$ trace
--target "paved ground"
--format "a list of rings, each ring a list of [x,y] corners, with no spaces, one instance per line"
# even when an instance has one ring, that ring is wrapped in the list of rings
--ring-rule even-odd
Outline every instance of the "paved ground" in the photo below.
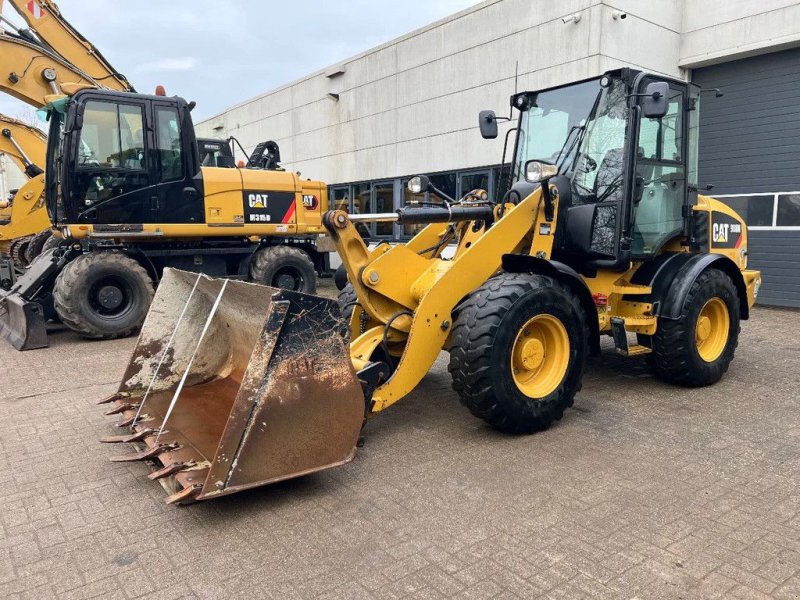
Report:
[[[99,446],[97,438],[112,432],[111,422],[93,402],[114,390],[134,340],[85,344],[67,332],[53,335],[51,349],[20,354],[0,344],[0,598],[270,597],[285,598],[515,597],[588,598],[800,598],[800,419],[797,402],[800,379],[800,312],[760,309],[745,325],[737,357],[727,378],[711,389],[681,390],[651,380],[640,361],[607,354],[593,363],[574,408],[551,431],[527,437],[509,437],[492,431],[462,409],[450,388],[444,355],[413,395],[369,424],[366,444],[353,463],[340,469],[182,509],[164,506],[162,487],[147,480],[148,466],[113,464],[105,459],[118,449]]]

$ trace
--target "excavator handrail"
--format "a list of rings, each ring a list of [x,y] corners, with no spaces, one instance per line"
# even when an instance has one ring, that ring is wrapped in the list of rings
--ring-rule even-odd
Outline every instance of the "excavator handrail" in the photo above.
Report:
[[[94,45],[90,42],[63,17],[56,3],[50,0],[37,0],[32,3],[27,0],[6,0],[26,23],[30,29],[17,29],[16,33],[23,39],[31,43],[36,43],[36,38],[50,50],[104,87],[121,91],[136,91],[124,75],[118,72]],[[1,12],[4,0],[0,0],[0,10]]]

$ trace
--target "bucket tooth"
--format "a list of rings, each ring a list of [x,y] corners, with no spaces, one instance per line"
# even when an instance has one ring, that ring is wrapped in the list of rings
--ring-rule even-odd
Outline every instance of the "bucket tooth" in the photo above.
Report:
[[[118,392],[100,400],[96,402],[97,405],[101,405],[110,403],[119,400],[125,399],[130,397],[130,393],[126,392]]]
[[[118,403],[114,408],[104,414],[107,416],[110,416],[123,413],[130,410],[134,410],[138,409],[139,405],[130,403]]]
[[[138,419],[135,415],[114,424],[115,427],[121,428],[133,426],[134,424],[147,422],[151,422],[153,419],[148,415],[139,415]]]
[[[176,493],[169,496],[165,499],[166,504],[188,504],[196,501],[202,490],[202,484],[194,484]]]
[[[186,462],[174,462],[165,466],[160,469],[150,473],[147,477],[151,480],[155,481],[174,474],[189,469],[197,464],[193,461]]]
[[[173,451],[178,449],[180,445],[173,443],[169,444],[158,444],[147,450],[137,453],[115,456],[110,459],[113,462],[131,462],[142,461],[156,458],[165,452]]]
[[[104,437],[99,440],[102,443],[128,443],[141,441],[146,437],[153,435],[157,433],[157,429],[147,428],[133,434],[114,436],[108,436]]]

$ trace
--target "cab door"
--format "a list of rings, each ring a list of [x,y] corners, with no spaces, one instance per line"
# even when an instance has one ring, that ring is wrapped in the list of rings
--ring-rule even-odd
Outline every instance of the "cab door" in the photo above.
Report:
[[[633,191],[632,204],[632,257],[645,259],[656,254],[664,244],[684,231],[684,208],[688,200],[687,171],[688,133],[689,128],[687,123],[688,87],[678,82],[669,82],[668,108],[665,116],[657,119],[640,118],[638,145],[636,157],[636,184]],[[642,80],[638,92],[643,93],[648,83],[656,80],[647,77]]]
[[[74,167],[69,187],[71,204],[74,208],[76,222],[98,224],[139,224],[153,222],[155,216],[151,209],[151,198],[154,192],[153,182],[147,159],[148,145],[146,130],[146,103],[135,100],[120,102],[109,99],[94,98],[90,96],[78,109],[80,131],[76,143],[72,146],[70,159]]]
[[[175,223],[195,224],[205,222],[204,203],[200,176],[194,170],[192,158],[196,143],[191,132],[191,122],[187,123],[188,118],[182,118],[181,109],[174,104],[155,102],[152,105],[152,126],[154,141],[153,159],[156,188],[153,198],[153,211],[157,218],[157,222],[168,224]]]

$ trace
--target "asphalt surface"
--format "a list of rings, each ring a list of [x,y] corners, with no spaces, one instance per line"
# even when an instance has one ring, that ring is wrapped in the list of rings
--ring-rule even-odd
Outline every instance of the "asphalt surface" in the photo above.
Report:
[[[50,349],[19,353],[0,343],[0,598],[399,598],[488,597],[511,598],[800,598],[800,421],[797,390],[800,386],[800,312],[758,309],[744,325],[736,358],[724,381],[707,389],[679,389],[651,379],[642,360],[618,357],[607,346],[601,359],[593,359],[574,407],[550,431],[514,438],[492,430],[466,412],[451,389],[444,354],[414,393],[367,424],[366,443],[352,463],[330,471],[188,507],[165,506],[163,488],[147,479],[147,464],[112,464],[107,458],[126,449],[99,445],[97,438],[116,432],[95,401],[115,390],[136,339],[88,343],[67,332],[52,333]]]

